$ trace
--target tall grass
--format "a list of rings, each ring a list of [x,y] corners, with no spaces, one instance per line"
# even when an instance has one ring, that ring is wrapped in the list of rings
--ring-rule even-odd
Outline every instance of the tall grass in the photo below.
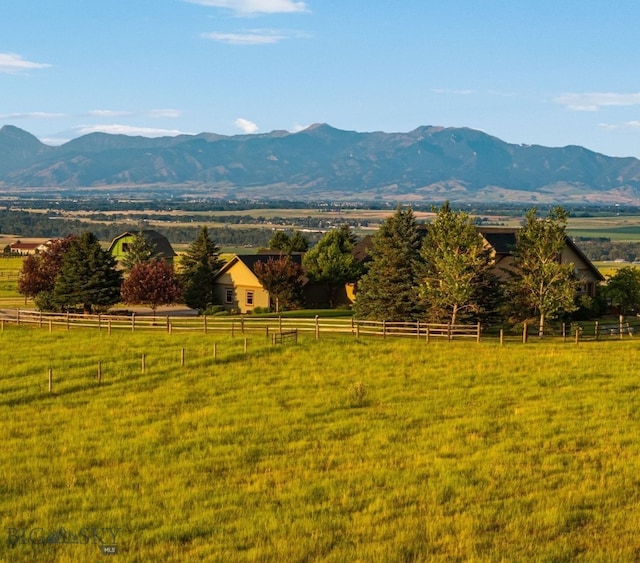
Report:
[[[214,335],[53,332],[11,326],[1,333],[0,407],[4,442],[0,452],[1,528],[118,528],[119,561],[500,561],[637,560],[640,554],[637,532],[640,522],[640,384],[637,377],[640,353],[633,340],[568,344],[538,342],[528,345],[461,342],[430,342],[303,337],[297,345],[272,347],[265,337],[249,336],[245,355],[243,339]],[[102,558],[95,545],[9,545],[6,534],[0,545],[6,560],[88,561]],[[96,382],[97,363],[102,362],[102,384]],[[48,392],[48,368],[53,372],[53,393]]]

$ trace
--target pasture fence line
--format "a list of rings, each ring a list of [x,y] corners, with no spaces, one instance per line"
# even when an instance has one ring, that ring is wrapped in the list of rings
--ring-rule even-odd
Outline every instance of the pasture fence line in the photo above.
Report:
[[[254,317],[179,316],[127,315],[89,315],[73,313],[52,313],[20,308],[14,309],[0,309],[0,321],[3,329],[5,322],[47,328],[51,333],[55,328],[67,330],[79,328],[106,330],[110,335],[112,331],[163,331],[170,334],[174,332],[226,332],[235,337],[252,333],[262,333],[274,343],[282,343],[290,339],[297,341],[299,333],[313,334],[317,341],[321,334],[349,334],[358,339],[362,336],[379,337],[411,337],[428,341],[433,338],[450,340],[464,338],[480,340],[482,331],[480,323],[472,325],[427,323],[420,321],[403,322],[358,320],[352,317],[320,318]]]

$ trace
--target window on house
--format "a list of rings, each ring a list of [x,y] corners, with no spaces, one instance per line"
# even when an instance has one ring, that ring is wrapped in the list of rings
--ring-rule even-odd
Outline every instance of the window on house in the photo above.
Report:
[[[122,251],[125,253],[129,252],[129,243],[122,243]]]
[[[225,302],[226,304],[230,304],[233,303],[233,289],[226,289],[225,296]]]
[[[249,306],[253,306],[254,304],[254,292],[252,291],[247,291],[246,294],[246,305]]]

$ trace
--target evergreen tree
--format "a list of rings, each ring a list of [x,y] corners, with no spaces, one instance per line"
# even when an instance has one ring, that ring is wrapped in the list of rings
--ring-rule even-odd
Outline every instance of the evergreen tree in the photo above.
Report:
[[[379,320],[398,321],[406,321],[418,318],[420,313],[419,296],[416,288],[420,269],[420,240],[417,223],[411,208],[404,210],[399,206],[393,216],[385,220],[373,238],[373,247],[370,261],[367,265],[367,271],[358,282],[354,310],[357,317]]]
[[[139,231],[133,238],[129,244],[128,250],[122,260],[122,265],[127,272],[130,272],[137,264],[151,261],[159,257],[155,249],[154,245],[148,240],[142,231]]]
[[[288,309],[294,309],[300,307],[303,300],[302,296],[303,270],[301,266],[293,261],[290,256],[282,255],[277,258],[270,258],[265,262],[259,261],[255,263],[254,270],[256,275],[263,286],[275,300],[276,313]]]
[[[575,299],[577,284],[574,273],[574,263],[561,264],[561,256],[565,243],[568,214],[561,206],[551,210],[546,218],[539,218],[535,206],[526,213],[524,226],[517,233],[513,265],[513,277],[508,286],[508,290],[511,296],[511,302],[537,314],[539,318],[539,336],[543,337],[546,320],[564,312],[570,312],[576,310]]]
[[[328,232],[314,247],[305,254],[303,261],[305,271],[312,281],[327,287],[329,296],[329,303],[332,308],[335,302],[335,294],[337,289],[344,286],[347,282],[355,282],[362,273],[362,266],[355,258],[353,254],[353,248],[357,239],[346,223],[339,228]]]
[[[284,231],[276,231],[269,242],[269,249],[281,251],[283,253],[290,254],[294,252],[306,252],[309,247],[309,241],[304,237],[300,231],[296,231],[290,238]]]
[[[491,254],[468,213],[452,211],[447,201],[438,211],[435,220],[426,226],[426,234],[423,240],[421,254],[424,265],[422,270],[419,291],[426,304],[428,320],[441,322],[445,321],[455,325],[461,316],[478,318],[488,304],[482,302],[485,296],[483,289],[495,285],[491,271]]]
[[[120,288],[122,280],[122,274],[116,270],[116,262],[112,255],[101,247],[97,238],[91,233],[87,232],[71,242],[63,256],[61,268],[54,285],[52,298],[54,303],[61,307],[74,307],[82,304],[85,313],[91,313],[94,307],[105,308],[118,302],[120,298]]]
[[[123,283],[121,291],[122,299],[125,303],[148,305],[155,312],[158,306],[174,304],[181,298],[181,288],[172,266],[163,260],[140,261],[134,266]]]
[[[181,270],[180,278],[184,289],[184,301],[191,308],[203,311],[215,302],[213,277],[223,264],[219,257],[219,249],[209,236],[207,227],[203,225],[197,238],[189,247],[180,260]]]

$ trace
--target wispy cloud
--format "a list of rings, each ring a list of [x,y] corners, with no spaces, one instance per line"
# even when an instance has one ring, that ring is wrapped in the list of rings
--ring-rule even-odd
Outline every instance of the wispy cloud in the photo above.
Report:
[[[138,135],[147,137],[176,136],[185,132],[177,130],[142,127],[118,124],[97,124],[93,125],[81,125],[72,129],[74,136],[78,136],[97,132],[101,132],[113,134],[120,134],[133,136]]]
[[[553,101],[558,104],[563,105],[568,109],[575,111],[586,111],[593,112],[597,111],[603,107],[616,107],[640,105],[640,93],[622,94],[618,93],[604,92],[602,93],[568,93],[558,96]]]
[[[155,118],[177,118],[182,115],[182,111],[177,109],[154,109],[143,111],[133,112],[135,111],[121,110],[95,109],[87,112],[84,116],[97,117],[116,117],[139,116],[143,116]]]
[[[246,30],[248,31],[230,33],[214,32],[201,34],[204,38],[232,45],[243,45],[247,46],[254,45],[258,45],[275,44],[287,38],[287,35],[275,30]]]
[[[245,133],[250,134],[255,133],[258,129],[257,124],[249,120],[243,118],[239,118],[235,120],[234,124]]]
[[[0,53],[0,72],[3,73],[15,74],[24,71],[35,69],[41,69],[50,67],[53,65],[42,63],[38,63],[25,60],[20,55],[12,53]]]
[[[46,119],[67,117],[67,114],[62,113],[42,112],[26,112],[24,113],[14,113],[0,114],[0,119]]]
[[[211,7],[227,9],[233,11],[236,15],[244,17],[263,14],[300,13],[309,11],[305,1],[286,0],[185,0],[187,2]]]
[[[466,89],[446,89],[434,88],[430,90],[435,94],[458,95],[470,95],[476,93],[476,90]]]
[[[600,128],[608,130],[640,130],[640,121],[636,120],[626,122],[613,124],[603,123],[599,124]]]

